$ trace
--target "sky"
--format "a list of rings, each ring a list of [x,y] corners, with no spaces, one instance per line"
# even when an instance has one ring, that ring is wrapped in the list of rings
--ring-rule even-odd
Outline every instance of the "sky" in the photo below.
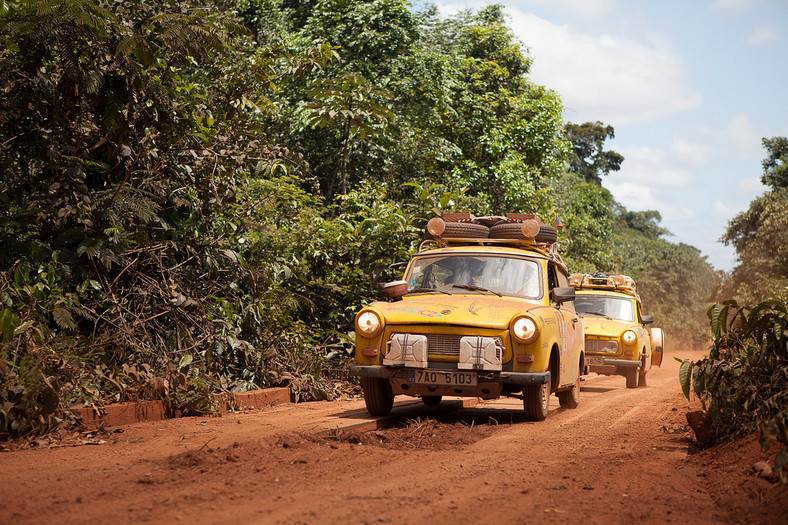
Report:
[[[717,270],[731,270],[738,264],[734,249],[719,242],[730,220],[748,208],[751,201],[766,191],[760,180],[766,155],[761,139],[788,135],[788,0],[499,0],[433,1],[443,15],[496,3],[504,6],[512,29],[534,61],[528,78],[559,93],[564,105],[564,120],[575,123],[600,121],[615,128],[615,138],[605,142],[605,149],[619,152],[625,159],[620,170],[603,177],[603,184],[629,211],[656,210],[662,215],[661,225],[673,234],[666,239],[695,246]]]

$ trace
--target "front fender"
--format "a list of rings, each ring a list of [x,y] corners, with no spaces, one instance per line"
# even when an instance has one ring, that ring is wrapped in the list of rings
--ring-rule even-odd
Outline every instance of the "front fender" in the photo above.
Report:
[[[561,347],[560,313],[553,307],[543,307],[536,309],[529,310],[526,314],[534,320],[539,328],[539,333],[536,339],[528,343],[522,343],[512,337],[514,361],[512,368],[513,372],[532,373],[543,373],[549,371],[551,354],[554,347]]]

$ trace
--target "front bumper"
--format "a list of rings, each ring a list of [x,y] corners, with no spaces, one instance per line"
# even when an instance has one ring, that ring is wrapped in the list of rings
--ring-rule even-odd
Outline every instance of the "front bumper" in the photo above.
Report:
[[[587,368],[588,371],[604,375],[627,375],[627,371],[632,369],[639,370],[642,364],[640,360],[636,360],[609,358],[603,358],[602,356],[588,355],[587,358],[588,363]],[[602,364],[594,363],[593,365],[590,358],[601,358],[602,360]]]
[[[485,381],[503,384],[510,384],[523,386],[530,385],[540,385],[549,383],[551,379],[551,375],[549,371],[542,373],[496,372],[480,371],[479,377]],[[363,365],[351,364],[349,367],[349,374],[353,376],[389,379],[398,370],[403,369],[379,365]]]
[[[641,364],[641,360],[632,360],[620,359],[604,358],[603,360],[604,366],[615,366],[619,368],[639,368]]]

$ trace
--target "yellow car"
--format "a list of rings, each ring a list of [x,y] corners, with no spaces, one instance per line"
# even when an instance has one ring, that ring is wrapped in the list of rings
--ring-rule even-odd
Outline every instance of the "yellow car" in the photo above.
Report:
[[[377,417],[391,412],[395,395],[419,396],[426,405],[439,404],[443,395],[493,399],[502,396],[521,397],[527,418],[542,421],[548,413],[551,393],[556,393],[561,406],[573,408],[578,405],[580,376],[585,367],[582,323],[572,304],[576,291],[568,284],[568,271],[555,250],[556,230],[530,215],[511,214],[506,217],[473,217],[469,214],[446,215],[431,219],[427,227],[427,238],[408,264],[403,280],[384,285],[389,301],[375,302],[363,308],[355,317],[356,351],[350,374],[360,376],[368,413]]]
[[[618,274],[597,273],[592,275],[574,274],[570,277],[570,283],[576,290],[575,309],[582,318],[585,332],[585,348],[588,371],[608,375],[625,375],[627,389],[647,385],[646,376],[651,367],[661,365],[663,353],[663,334],[660,328],[647,329],[646,325],[653,323],[653,317],[642,313],[641,301],[634,282],[630,277]]]

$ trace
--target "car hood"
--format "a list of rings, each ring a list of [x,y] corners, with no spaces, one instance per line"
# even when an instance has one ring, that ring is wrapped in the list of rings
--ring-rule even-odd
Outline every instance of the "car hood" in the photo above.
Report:
[[[372,306],[384,315],[386,324],[418,324],[461,325],[502,329],[506,329],[514,316],[527,310],[537,316],[539,308],[550,308],[522,298],[498,297],[493,295],[465,294],[439,295],[432,294],[407,297],[395,302],[375,302]]]
[[[609,337],[619,337],[626,329],[634,327],[632,322],[614,320],[601,317],[587,316],[583,318],[584,333],[587,335],[593,335]]]

